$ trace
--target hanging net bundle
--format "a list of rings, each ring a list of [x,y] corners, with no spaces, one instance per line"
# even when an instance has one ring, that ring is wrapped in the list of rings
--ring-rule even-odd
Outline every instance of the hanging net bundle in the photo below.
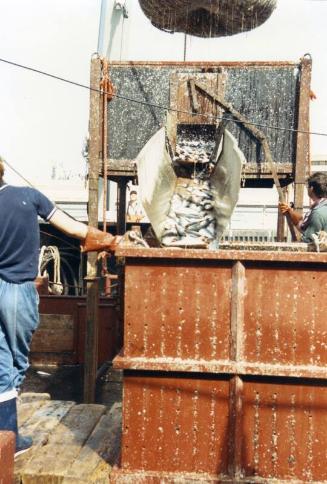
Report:
[[[144,13],[151,21],[154,26],[162,30],[170,32],[181,32],[200,37],[213,37],[228,36],[251,30],[262,24],[269,18],[276,6],[277,0],[139,0],[140,5]]]

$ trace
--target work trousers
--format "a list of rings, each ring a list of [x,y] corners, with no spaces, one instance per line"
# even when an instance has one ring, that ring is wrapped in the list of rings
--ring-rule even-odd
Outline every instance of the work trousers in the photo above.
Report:
[[[0,394],[12,390],[19,388],[24,378],[29,365],[28,358],[32,336],[39,323],[39,314],[38,310],[39,298],[34,282],[30,281],[20,284],[8,283],[0,278]]]

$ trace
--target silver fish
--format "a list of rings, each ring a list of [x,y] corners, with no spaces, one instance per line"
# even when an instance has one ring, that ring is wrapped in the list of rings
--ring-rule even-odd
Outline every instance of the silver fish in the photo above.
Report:
[[[165,236],[164,235],[161,239],[161,243],[164,245],[169,245],[179,240],[177,237]]]
[[[177,216],[188,217],[201,218],[202,215],[196,210],[195,210],[188,208],[182,208],[175,211],[175,212]]]
[[[179,217],[178,219],[178,223],[184,228],[189,222],[188,218],[184,217]]]
[[[194,230],[199,230],[206,227],[215,220],[213,218],[205,217],[205,219],[197,223],[191,223],[185,228],[189,229]]]
[[[211,224],[206,227],[200,230],[201,234],[207,236],[211,238],[214,238],[216,234],[216,228],[215,224]]]
[[[176,224],[176,228],[178,235],[182,237],[183,236],[186,234],[184,227],[180,224]]]
[[[203,208],[207,211],[209,211],[213,209],[213,202],[207,202],[203,204]]]

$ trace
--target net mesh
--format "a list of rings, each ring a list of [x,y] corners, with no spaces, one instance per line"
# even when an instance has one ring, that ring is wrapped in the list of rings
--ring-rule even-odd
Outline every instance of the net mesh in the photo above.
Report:
[[[139,0],[140,5],[144,13],[157,28],[171,32],[183,32],[187,34],[202,37],[211,37],[228,36],[251,30],[257,27],[263,23],[269,18],[276,6],[277,0],[166,0],[162,1],[158,0]]]

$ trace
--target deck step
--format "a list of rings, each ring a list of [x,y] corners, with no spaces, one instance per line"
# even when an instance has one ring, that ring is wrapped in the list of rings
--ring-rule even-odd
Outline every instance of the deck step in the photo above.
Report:
[[[27,396],[23,394],[18,405],[20,428],[22,435],[32,435],[34,444],[31,450],[19,456],[15,462],[15,484],[52,484],[61,483],[65,484],[108,483],[109,476],[112,466],[117,463],[119,455],[121,428],[121,403],[116,403],[109,409],[103,405],[91,404],[87,405],[66,401],[50,401],[46,396],[38,398],[37,394]]]

